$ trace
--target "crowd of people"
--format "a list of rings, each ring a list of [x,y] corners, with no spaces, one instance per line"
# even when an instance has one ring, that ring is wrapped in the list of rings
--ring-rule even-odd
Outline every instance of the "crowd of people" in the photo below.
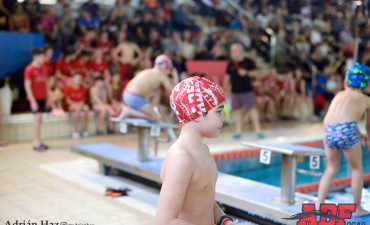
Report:
[[[236,124],[235,138],[240,137],[244,114],[242,109],[250,113],[250,118],[258,137],[263,137],[260,128],[259,121],[275,121],[288,119],[309,120],[316,121],[334,95],[343,88],[343,73],[353,62],[355,39],[361,37],[358,60],[366,65],[370,65],[370,33],[368,15],[370,1],[362,1],[361,4],[353,5],[352,1],[295,1],[289,0],[271,1],[242,0],[238,2],[249,17],[222,1],[210,1],[196,0],[183,2],[179,1],[141,1],[117,0],[113,6],[100,5],[92,0],[79,4],[72,0],[58,0],[55,5],[42,5],[36,0],[26,0],[21,3],[0,1],[0,29],[15,32],[37,32],[44,35],[45,51],[33,51],[33,56],[41,54],[45,57],[42,67],[46,70],[47,87],[45,107],[51,110],[52,115],[63,116],[66,111],[75,111],[72,137],[87,136],[88,114],[90,109],[99,112],[97,134],[103,134],[107,122],[107,133],[115,133],[114,126],[106,121],[107,116],[117,116],[121,110],[123,91],[132,78],[141,71],[153,67],[154,59],[161,54],[166,54],[171,60],[180,80],[192,75],[186,73],[185,62],[189,60],[226,60],[230,58],[224,81],[219,81],[226,89],[231,86],[227,94],[230,98]],[[249,84],[238,88],[238,80],[233,80],[235,69],[240,76],[248,76],[243,80]],[[168,108],[168,90],[161,89],[162,94],[158,101]],[[84,114],[85,125],[80,136],[77,126],[80,112]],[[317,85],[312,88],[312,67],[317,68]],[[261,60],[272,64],[267,73],[263,72]],[[276,36],[276,46],[270,45],[271,36]],[[243,56],[233,56],[233,51],[240,51]],[[275,49],[276,57],[270,54],[271,47]],[[52,61],[56,54],[60,56],[57,60]],[[241,66],[248,71],[239,72]],[[247,97],[239,95],[248,93]],[[37,147],[42,143],[34,143]]]

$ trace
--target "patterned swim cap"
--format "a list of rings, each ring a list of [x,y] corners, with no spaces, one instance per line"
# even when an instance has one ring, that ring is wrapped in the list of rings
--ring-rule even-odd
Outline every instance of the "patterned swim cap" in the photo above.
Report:
[[[162,54],[160,55],[155,58],[154,65],[155,68],[158,68],[162,70],[170,70],[173,66],[171,59],[166,55],[164,54]]]
[[[178,118],[181,124],[185,124],[195,119],[214,108],[220,104],[225,101],[225,94],[218,85],[211,81],[207,79],[202,77],[195,76],[186,79],[176,85],[171,94],[170,99],[170,103],[171,107],[174,111]]]
[[[353,88],[364,89],[368,84],[370,80],[370,68],[364,65],[359,63],[355,63],[351,68],[347,70],[345,76],[345,80],[349,86]]]

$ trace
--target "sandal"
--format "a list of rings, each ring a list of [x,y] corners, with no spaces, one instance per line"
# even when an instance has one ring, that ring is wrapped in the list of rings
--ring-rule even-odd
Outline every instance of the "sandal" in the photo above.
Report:
[[[41,144],[37,146],[33,146],[33,150],[40,152],[43,152],[47,150],[49,148],[45,145]]]

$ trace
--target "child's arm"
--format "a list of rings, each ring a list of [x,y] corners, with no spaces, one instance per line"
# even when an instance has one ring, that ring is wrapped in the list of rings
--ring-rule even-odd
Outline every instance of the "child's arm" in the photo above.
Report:
[[[365,112],[365,120],[364,122],[366,131],[366,135],[363,136],[365,146],[366,150],[369,150],[369,143],[368,143],[370,139],[370,108],[368,108]]]
[[[214,204],[213,213],[214,211],[214,216],[215,224],[217,224],[220,218],[225,215],[225,214],[216,202]],[[234,223],[232,222],[228,222],[224,225],[234,225]]]
[[[163,169],[164,169],[164,177],[162,178],[163,182],[158,202],[158,205],[155,220],[155,224],[158,225],[168,224],[175,225],[195,225],[178,217],[179,214],[184,202],[187,189],[191,179],[194,170],[191,157],[184,151],[178,150],[180,151],[169,153],[170,154],[166,160],[166,164]]]

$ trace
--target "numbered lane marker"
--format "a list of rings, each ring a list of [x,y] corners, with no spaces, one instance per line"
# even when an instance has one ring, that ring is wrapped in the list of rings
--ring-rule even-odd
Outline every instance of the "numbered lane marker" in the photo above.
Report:
[[[158,126],[154,126],[152,127],[151,128],[151,132],[150,133],[152,137],[159,137],[160,136],[161,128]]]
[[[260,154],[260,163],[269,164],[270,164],[271,158],[271,151],[263,149],[261,149]]]
[[[310,157],[310,161],[309,165],[310,169],[319,169],[320,167],[320,156],[318,155],[311,155]]]

